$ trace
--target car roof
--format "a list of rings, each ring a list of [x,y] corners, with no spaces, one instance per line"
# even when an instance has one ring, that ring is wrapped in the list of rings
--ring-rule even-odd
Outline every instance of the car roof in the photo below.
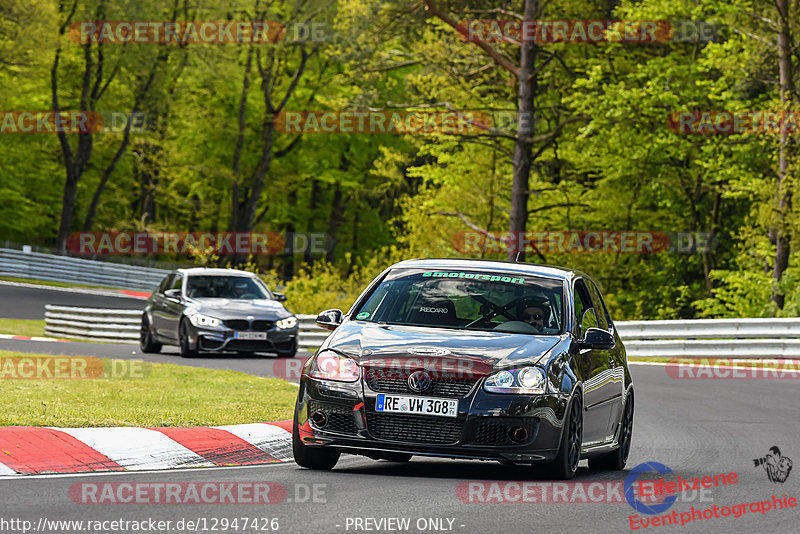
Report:
[[[394,264],[391,268],[419,268],[442,269],[471,269],[498,270],[506,272],[532,275],[563,280],[570,280],[578,276],[587,276],[583,273],[576,270],[553,266],[522,262],[501,261],[472,259],[411,259]]]
[[[195,268],[184,268],[178,269],[175,271],[185,275],[190,276],[202,275],[207,276],[233,276],[231,275],[240,276],[257,277],[257,274],[247,271],[234,269],[210,268],[197,267]]]

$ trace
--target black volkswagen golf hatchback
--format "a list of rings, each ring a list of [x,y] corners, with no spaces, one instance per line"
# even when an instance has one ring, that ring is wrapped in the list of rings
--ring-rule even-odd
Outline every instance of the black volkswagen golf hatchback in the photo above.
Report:
[[[346,315],[340,310],[327,310],[318,315],[317,324],[333,332],[303,369],[293,426],[293,451],[297,465],[314,469],[332,469],[343,452],[396,461],[408,461],[413,455],[489,460],[542,467],[552,479],[571,479],[581,459],[588,459],[590,468],[618,470],[624,468],[630,448],[633,423],[634,395],[625,350],[595,282],[585,274],[572,270],[521,263],[469,260],[409,260],[393,265],[373,280]]]

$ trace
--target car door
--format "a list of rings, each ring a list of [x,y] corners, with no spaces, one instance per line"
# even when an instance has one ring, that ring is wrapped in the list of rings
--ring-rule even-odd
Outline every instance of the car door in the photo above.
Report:
[[[579,349],[577,360],[582,372],[584,383],[584,429],[583,442],[586,446],[605,442],[611,414],[612,403],[615,396],[613,386],[609,381],[613,374],[613,368],[607,351],[595,349]],[[597,314],[588,289],[586,281],[581,277],[574,281],[573,291],[575,318],[578,339],[582,339],[587,329],[600,327]]]
[[[624,386],[624,367],[618,346],[613,349],[599,351],[603,358],[607,359],[611,372],[607,384],[608,395],[611,395],[609,402],[609,408],[610,414],[608,427],[606,431],[606,441],[613,440],[617,422],[620,418],[622,409]],[[604,302],[596,285],[592,280],[586,279],[586,285],[588,289],[597,315],[598,327],[614,335],[613,325]]]
[[[170,296],[165,294],[164,303],[164,330],[163,335],[167,336],[176,341],[178,340],[178,332],[179,322],[184,310],[183,284],[185,277],[180,273],[176,273],[171,283],[170,289],[177,292],[175,296]]]
[[[166,336],[166,321],[165,317],[166,307],[166,299],[164,292],[171,287],[172,280],[176,274],[170,273],[163,279],[155,293],[153,294],[151,302],[151,316],[152,326],[155,334],[162,337]]]

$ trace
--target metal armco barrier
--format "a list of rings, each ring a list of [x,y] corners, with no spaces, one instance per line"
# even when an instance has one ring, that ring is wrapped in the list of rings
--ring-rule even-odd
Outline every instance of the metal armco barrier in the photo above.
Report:
[[[10,249],[0,248],[0,275],[25,278],[94,285],[123,289],[152,291],[169,271],[161,269],[113,263],[33,252],[26,252]]]
[[[628,356],[637,357],[751,358],[800,358],[800,318],[779,319],[728,319],[619,322],[615,324],[625,345]],[[127,343],[137,343],[139,336],[141,311],[131,310],[81,308],[47,305],[45,316],[47,335],[59,337],[73,337]],[[297,315],[300,327],[299,344],[302,349],[316,349],[332,333],[315,325],[316,315]]]
[[[615,323],[624,342],[628,356],[647,357],[778,358],[791,358],[800,357],[800,318],[747,318],[739,319],[664,320],[660,321],[635,321]]]
[[[138,343],[140,332],[141,310],[104,309],[45,305],[45,334],[49,336],[96,340],[120,343]],[[300,326],[299,343],[300,348],[316,349],[331,332],[318,327],[315,323],[316,315],[296,315]]]
[[[49,336],[99,340],[120,343],[138,343],[140,324],[142,314],[141,310],[86,308],[45,305],[45,334]]]

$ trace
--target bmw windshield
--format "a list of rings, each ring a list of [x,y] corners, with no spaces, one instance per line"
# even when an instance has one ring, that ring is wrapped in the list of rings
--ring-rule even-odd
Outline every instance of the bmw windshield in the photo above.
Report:
[[[557,335],[563,331],[563,288],[560,280],[520,274],[477,270],[436,270],[403,269],[390,272],[364,303],[354,313],[354,319],[384,324],[420,326],[546,335]]]
[[[208,298],[241,300],[260,299],[271,299],[272,297],[264,285],[254,278],[241,276],[197,275],[189,277],[187,283],[187,295],[191,298]]]

